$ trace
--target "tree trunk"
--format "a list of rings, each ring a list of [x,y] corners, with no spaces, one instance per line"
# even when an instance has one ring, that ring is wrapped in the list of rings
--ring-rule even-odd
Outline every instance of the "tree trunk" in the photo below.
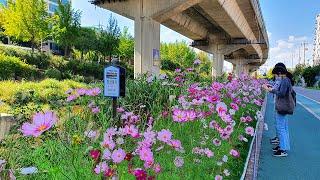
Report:
[[[83,61],[83,54],[84,54],[82,50],[81,52],[81,61]]]
[[[64,55],[67,59],[68,55],[68,49],[67,45],[64,49]]]

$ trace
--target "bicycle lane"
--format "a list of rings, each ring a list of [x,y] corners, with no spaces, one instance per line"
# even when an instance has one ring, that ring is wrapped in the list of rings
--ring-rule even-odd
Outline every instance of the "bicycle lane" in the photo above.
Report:
[[[265,116],[265,121],[268,125],[268,130],[263,132],[263,137],[262,139],[259,169],[258,174],[258,179],[267,180],[313,180],[320,179],[320,127],[320,120],[313,115],[317,114],[317,110],[320,109],[320,105],[300,95],[297,95],[297,99],[298,103],[293,116],[289,116],[289,127],[291,146],[291,151],[288,152],[288,157],[273,157],[271,148],[274,147],[269,140],[275,136],[274,117],[274,104],[272,96],[268,95],[267,109]],[[313,114],[308,111],[305,107],[307,107]]]

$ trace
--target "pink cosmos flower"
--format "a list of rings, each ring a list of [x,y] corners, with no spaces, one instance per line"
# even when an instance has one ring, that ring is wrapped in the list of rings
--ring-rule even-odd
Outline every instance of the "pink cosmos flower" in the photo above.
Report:
[[[186,114],[185,118],[186,116],[186,121],[192,121],[196,119],[197,117],[197,116],[196,112],[192,110],[188,110],[187,112],[186,110]]]
[[[117,108],[117,112],[120,113],[126,112],[124,111],[126,110],[122,107],[118,107],[120,108]]]
[[[254,134],[254,128],[252,127],[246,127],[245,130],[246,134],[250,135],[251,136],[255,135]]]
[[[78,96],[76,95],[69,95],[67,98],[67,102],[70,102],[75,100],[75,98],[76,100]]]
[[[176,73],[180,73],[181,71],[182,70],[178,68],[176,69],[175,70]]]
[[[157,164],[154,164],[153,168],[154,172],[158,174],[159,173],[161,172],[161,167],[159,163],[155,163]]]
[[[240,117],[240,121],[244,123],[246,123],[246,121],[247,121],[245,117]]]
[[[214,82],[211,86],[214,90],[219,91],[223,88],[223,84],[222,84],[218,82]]]
[[[89,96],[96,96],[100,94],[101,92],[100,88],[94,88],[87,90],[86,94]]]
[[[143,137],[144,135],[144,138],[153,142],[154,142],[156,137],[156,133],[155,132],[150,130],[151,131],[148,131],[144,132]]]
[[[99,107],[95,107],[91,109],[93,114],[96,114],[100,112],[100,111]]]
[[[193,64],[196,65],[197,65],[201,64],[201,60],[200,59],[196,59]]]
[[[147,172],[139,168],[138,170],[138,168],[134,170],[133,173],[133,174],[136,178],[136,180],[146,180],[147,178]]]
[[[216,103],[220,101],[220,96],[219,96],[215,94],[216,95],[210,96],[209,96],[205,99],[209,102],[212,103]]]
[[[230,154],[231,155],[234,157],[238,157],[236,158],[240,157],[240,153],[236,150],[235,149],[231,149]]]
[[[138,129],[133,125],[129,125],[131,126],[126,125],[124,129],[125,133],[130,135],[134,138],[140,137],[139,136],[139,134]]]
[[[251,122],[253,119],[249,116],[246,117],[246,122]]]
[[[173,120],[176,122],[185,122],[186,120],[186,112],[182,110],[176,109],[174,109],[173,112]]]
[[[239,109],[238,105],[234,103],[230,103],[231,108],[235,110],[236,111],[240,110]]]
[[[111,156],[111,157],[114,163],[119,163],[123,161],[126,155],[125,151],[123,149],[119,148],[119,149],[113,151],[113,152]]]
[[[32,136],[37,137],[41,135],[44,132],[51,128],[57,121],[57,117],[55,113],[51,111],[47,111],[44,113],[37,113],[33,116],[32,120],[33,119],[32,123],[24,123],[21,128],[20,130],[23,134],[25,136]]]
[[[76,89],[77,94],[81,96],[86,94],[87,90],[83,88],[78,88],[80,89]]]
[[[221,145],[221,141],[219,139],[215,138],[213,141],[213,144],[216,146],[220,146]]]
[[[153,161],[145,161],[144,164],[145,169],[148,169],[152,167],[153,165]]]
[[[181,141],[179,140],[170,140],[169,142],[169,146],[170,144],[174,149],[179,150],[177,149],[182,149]]]
[[[98,136],[98,132],[93,130],[88,130],[90,131],[85,131],[84,134],[85,136],[91,139],[93,139],[97,137]]]
[[[106,171],[108,168],[109,170],[109,168],[106,162],[104,161],[102,162],[101,162],[98,164],[96,166],[94,170],[95,173],[98,174],[99,174]]]
[[[154,161],[153,156],[153,154],[150,148],[142,148],[139,152],[139,156],[141,160],[149,162],[153,162]]]
[[[100,157],[101,153],[100,150],[96,149],[97,150],[92,150],[89,152],[90,156],[91,157],[96,161],[98,161]]]
[[[117,129],[113,127],[111,127],[107,129],[105,135],[105,137],[111,137],[117,134]]]
[[[159,132],[158,133],[157,139],[163,142],[167,143],[171,140],[172,136],[172,135],[171,131],[167,130],[168,129],[164,129]]]
[[[225,114],[227,111],[227,107],[225,103],[223,102],[219,102],[216,106],[216,111],[217,111],[219,115]]]
[[[220,175],[216,175],[215,178],[215,180],[223,180],[223,177]]]
[[[175,166],[178,167],[178,168],[183,166],[184,162],[183,158],[181,156],[177,156],[174,161]]]
[[[114,149],[116,145],[114,141],[113,141],[111,137],[105,136],[103,142],[102,141],[101,146],[105,148],[110,148],[108,149],[113,150]]]
[[[109,160],[111,159],[111,156],[112,154],[109,149],[105,149],[103,152],[103,154],[102,159]]]
[[[207,148],[206,149],[205,147],[204,152],[208,158],[215,156],[214,155],[214,153],[210,150]]]

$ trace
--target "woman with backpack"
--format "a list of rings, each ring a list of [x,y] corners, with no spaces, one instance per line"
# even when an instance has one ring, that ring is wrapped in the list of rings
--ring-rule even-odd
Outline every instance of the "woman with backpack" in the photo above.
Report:
[[[275,67],[272,72],[274,74],[278,75],[280,78],[280,84],[278,88],[273,88],[267,85],[263,85],[263,88],[269,92],[274,93],[276,96],[275,104],[276,114],[276,127],[279,140],[279,146],[273,148],[274,154],[274,156],[279,157],[283,157],[288,155],[287,151],[291,150],[290,149],[289,131],[288,126],[288,119],[287,115],[293,114],[294,109],[295,105],[293,94],[292,82],[290,74],[285,67],[281,66],[275,66]]]

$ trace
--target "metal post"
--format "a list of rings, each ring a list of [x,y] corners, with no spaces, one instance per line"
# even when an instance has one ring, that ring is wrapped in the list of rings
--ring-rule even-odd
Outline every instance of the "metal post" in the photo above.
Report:
[[[112,117],[115,121],[117,110],[116,112],[117,106],[117,98],[113,97],[115,98],[111,98],[113,99],[112,104],[113,111],[112,116]]]

